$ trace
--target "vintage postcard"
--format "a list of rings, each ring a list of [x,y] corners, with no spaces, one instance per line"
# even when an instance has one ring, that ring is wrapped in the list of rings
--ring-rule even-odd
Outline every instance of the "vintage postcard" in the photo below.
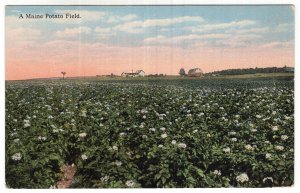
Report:
[[[5,8],[5,181],[8,188],[159,188],[280,187],[292,186],[294,182],[294,62],[295,26],[293,5],[197,5],[67,6],[21,6],[12,5]]]

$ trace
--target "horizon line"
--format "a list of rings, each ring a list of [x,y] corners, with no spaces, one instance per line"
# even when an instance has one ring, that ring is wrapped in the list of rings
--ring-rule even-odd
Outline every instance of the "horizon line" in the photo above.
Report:
[[[231,68],[220,70],[210,71],[202,74],[208,74],[210,73],[223,71],[230,70],[239,70],[248,69],[265,68],[296,68],[293,66],[288,66],[286,65],[282,67],[275,67],[277,66],[269,67],[262,67],[238,68]],[[63,79],[62,77],[58,76],[56,77],[40,77],[34,78],[16,79],[5,79],[5,81],[28,81],[32,80],[51,79],[55,80],[56,79]],[[80,78],[85,78],[98,77],[107,76],[111,76],[111,74],[99,74],[97,75],[91,75],[73,76],[65,77],[65,79]],[[156,75],[154,74],[160,75],[158,74],[163,74],[167,76],[181,76],[178,74],[172,74],[158,73],[152,74],[154,73],[151,73],[144,76],[152,75]],[[122,77],[121,75],[113,74],[113,75],[118,77]]]

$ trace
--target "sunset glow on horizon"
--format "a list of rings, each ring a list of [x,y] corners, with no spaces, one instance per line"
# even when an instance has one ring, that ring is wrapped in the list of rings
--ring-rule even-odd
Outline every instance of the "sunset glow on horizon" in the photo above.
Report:
[[[6,6],[6,37],[6,80],[16,80],[36,78],[61,77],[61,72],[66,71],[66,77],[106,75],[112,73],[120,76],[122,72],[129,72],[139,70],[144,70],[146,74],[158,74],[177,75],[181,66],[186,70],[193,68],[201,68],[205,73],[224,69],[245,68],[294,66],[294,11],[292,6],[279,6]],[[45,18],[46,14],[54,16],[63,15],[64,18]],[[82,18],[65,18],[66,14],[73,15],[78,15]],[[33,17],[44,16],[41,18],[29,18]],[[26,14],[30,15],[26,20]]]

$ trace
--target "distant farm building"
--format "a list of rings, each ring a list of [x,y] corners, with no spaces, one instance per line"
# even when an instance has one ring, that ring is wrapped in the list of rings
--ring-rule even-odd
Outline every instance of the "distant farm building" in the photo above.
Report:
[[[137,70],[137,71],[133,73],[132,71],[132,73],[128,73],[124,72],[120,75],[123,77],[144,77],[145,76],[145,72],[142,70]]]
[[[195,69],[190,69],[188,72],[188,76],[193,77],[202,77],[203,75],[203,71],[199,68],[193,68]]]

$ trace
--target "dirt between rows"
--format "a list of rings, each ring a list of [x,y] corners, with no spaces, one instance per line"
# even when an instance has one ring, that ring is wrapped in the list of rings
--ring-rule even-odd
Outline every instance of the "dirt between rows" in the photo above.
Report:
[[[74,176],[76,172],[76,167],[73,165],[63,165],[61,168],[61,170],[63,174],[63,179],[58,182],[57,181],[57,185],[56,183],[58,189],[60,189],[69,188],[71,185],[74,179]]]

